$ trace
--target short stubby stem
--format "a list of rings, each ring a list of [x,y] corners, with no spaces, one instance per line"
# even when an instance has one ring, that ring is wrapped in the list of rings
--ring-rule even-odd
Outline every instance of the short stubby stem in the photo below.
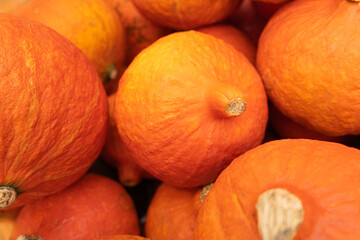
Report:
[[[234,98],[229,101],[228,106],[225,111],[229,116],[238,116],[242,114],[245,110],[247,105],[243,98]]]
[[[8,186],[0,186],[0,209],[8,207],[14,202],[17,196],[16,190],[12,187]]]
[[[200,194],[200,202],[202,203],[209,192],[214,184],[215,183],[211,183],[209,184],[204,186],[201,191]]]
[[[41,240],[43,239],[39,236],[33,235],[22,235],[18,237],[17,240]]]
[[[304,219],[304,212],[301,200],[293,194],[286,190],[279,188],[271,189],[267,191],[260,195],[257,201],[256,206],[258,222],[258,229],[261,236],[263,240],[292,240],[295,236]]]

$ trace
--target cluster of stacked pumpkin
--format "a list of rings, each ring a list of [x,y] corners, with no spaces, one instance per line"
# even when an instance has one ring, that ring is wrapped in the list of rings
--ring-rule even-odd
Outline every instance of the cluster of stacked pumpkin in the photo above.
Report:
[[[201,0],[197,1],[165,0],[0,0],[0,60],[0,209],[0,240],[31,239],[55,240],[126,239],[178,240],[231,239],[360,239],[360,143],[360,70],[356,65],[360,59],[360,3],[355,0],[279,0],[255,2],[248,0]],[[145,177],[159,184],[146,210],[144,230],[140,225],[140,218],[133,200],[126,190],[138,185]],[[105,162],[116,169],[118,179],[92,172],[96,160]]]

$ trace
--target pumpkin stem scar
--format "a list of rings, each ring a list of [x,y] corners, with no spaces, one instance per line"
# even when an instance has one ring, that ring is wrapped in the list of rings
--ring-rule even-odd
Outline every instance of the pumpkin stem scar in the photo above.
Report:
[[[214,184],[215,183],[211,183],[209,184],[204,186],[201,191],[200,194],[200,202],[202,203],[209,192]]]
[[[304,212],[301,200],[291,193],[284,189],[279,188],[266,191],[260,195],[257,201],[256,206],[258,222],[258,229],[261,236],[263,240],[289,240],[293,239],[302,223],[304,218]]]
[[[19,240],[41,240],[43,239],[39,236],[33,235],[21,235],[16,239]]]
[[[227,107],[225,111],[229,116],[238,116],[242,114],[245,111],[247,103],[241,98],[234,98],[230,100]]]
[[[0,186],[0,209],[8,207],[14,202],[17,196],[17,192],[16,191],[13,187],[7,186]]]

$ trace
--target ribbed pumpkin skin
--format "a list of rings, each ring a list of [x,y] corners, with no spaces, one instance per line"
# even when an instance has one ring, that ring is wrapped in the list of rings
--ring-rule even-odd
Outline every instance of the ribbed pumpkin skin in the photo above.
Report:
[[[236,157],[247,150],[260,144],[263,138],[267,122],[268,112],[267,100],[261,80],[255,69],[245,56],[223,41],[209,35],[194,31],[187,31],[168,35],[160,39],[140,53],[126,70],[120,81],[115,101],[115,118],[120,136],[138,164],[155,177],[171,185],[179,187],[189,187],[202,186],[212,182],[223,169]],[[230,99],[239,98],[244,98],[247,103],[246,110],[239,116],[228,116],[225,112]]]
[[[360,14],[359,9],[360,3],[347,0],[309,0],[307,1],[292,1],[283,6],[269,21],[261,35],[259,42],[257,56],[257,67],[263,79],[269,98],[280,111],[286,116],[309,129],[331,136],[360,135],[360,70],[353,65],[360,60],[360,42],[355,39],[360,39]]]
[[[116,235],[118,236],[113,236],[104,238],[101,240],[150,240],[149,238],[145,238],[140,236],[130,235]]]
[[[197,215],[201,204],[200,197],[201,188],[180,189],[163,183],[157,189],[154,196],[151,201],[146,214],[145,231],[145,235],[151,239],[162,240],[166,240],[170,239],[175,240],[188,240],[192,238]]]
[[[77,182],[63,191],[57,193],[25,206],[21,210],[16,221],[11,239],[14,240],[21,234],[35,235],[41,236],[43,240],[61,240],[65,239],[78,240],[96,240],[106,236],[117,234],[139,234],[139,225],[136,210],[131,198],[122,186],[117,182],[104,176],[93,174],[87,174]]]
[[[99,154],[104,143],[105,139],[107,123],[107,105],[105,92],[97,73],[84,54],[69,41],[53,30],[40,24],[8,15],[0,14],[0,97],[0,185],[8,185],[16,188],[20,195],[10,207],[17,207],[47,195],[60,191],[84,175]]]
[[[304,211],[304,220],[297,233],[294,240],[360,239],[360,214],[359,210],[360,200],[360,182],[358,177],[360,173],[360,150],[348,147],[338,143],[303,139],[293,139],[272,141],[252,149],[233,161],[219,176],[200,208],[195,229],[194,240],[212,239],[216,240],[261,239],[257,227],[257,216],[255,207],[258,196],[269,189],[278,188],[283,188],[289,191],[301,200]]]
[[[82,50],[95,67],[102,79],[109,78],[113,80],[119,78],[125,58],[126,45],[125,30],[117,13],[103,0],[31,0],[10,12],[12,14],[39,22],[52,28],[73,42],[76,46]],[[115,67],[118,75],[112,76],[109,72],[112,67]]]

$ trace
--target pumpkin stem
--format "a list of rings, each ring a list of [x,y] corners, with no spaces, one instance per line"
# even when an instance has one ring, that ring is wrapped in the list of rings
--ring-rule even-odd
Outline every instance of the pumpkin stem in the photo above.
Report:
[[[41,240],[43,239],[39,236],[33,235],[22,235],[18,237],[17,240]]]
[[[12,187],[8,186],[0,186],[0,209],[8,207],[14,202],[17,196],[16,190]]]
[[[246,108],[246,102],[241,98],[234,98],[230,100],[227,107],[225,111],[229,116],[238,116],[242,114]]]
[[[289,240],[293,239],[296,234],[298,229],[301,225],[303,221],[304,216],[304,212],[301,200],[291,193],[284,189],[279,188],[275,189],[271,189],[265,192],[260,195],[257,201],[256,206],[258,221],[258,229],[263,240]]]
[[[214,184],[215,183],[211,183],[209,184],[204,186],[201,191],[200,194],[200,202],[202,203],[209,192]]]

